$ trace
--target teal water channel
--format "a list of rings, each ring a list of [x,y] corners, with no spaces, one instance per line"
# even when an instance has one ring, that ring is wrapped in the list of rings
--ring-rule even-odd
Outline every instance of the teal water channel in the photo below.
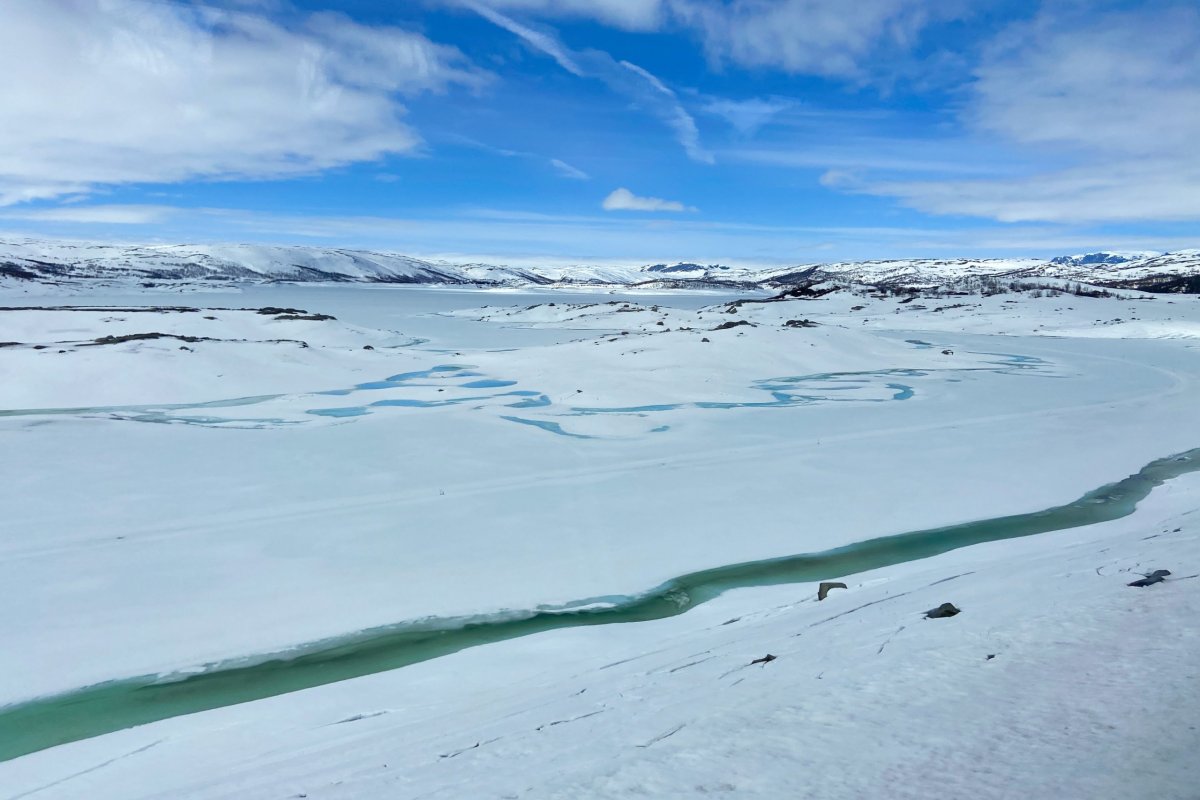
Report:
[[[1178,476],[1200,470],[1199,448],[1151,462],[1131,476],[1088,493],[1073,502],[1042,510],[871,539],[821,552],[727,565],[679,576],[641,595],[590,598],[570,604],[472,617],[421,620],[378,628],[311,644],[283,653],[210,665],[199,671],[166,676],[152,675],[113,681],[0,708],[0,762],[55,746],[160,720],[256,700],[404,667],[470,648],[561,628],[657,620],[677,615],[733,589],[819,581],[931,557],[955,549],[981,543],[1046,533],[1114,520],[1129,515],[1153,489]]]

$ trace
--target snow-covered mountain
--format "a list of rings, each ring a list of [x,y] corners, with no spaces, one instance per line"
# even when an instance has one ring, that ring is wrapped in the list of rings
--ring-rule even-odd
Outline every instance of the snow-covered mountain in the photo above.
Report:
[[[115,245],[80,242],[21,239],[0,241],[0,279],[49,283],[91,280],[156,282],[165,281],[210,282],[376,282],[445,285],[466,284],[492,286],[585,285],[669,288],[736,287],[780,288],[806,281],[835,281],[896,289],[950,286],[970,280],[1034,280],[1043,278],[1122,288],[1200,293],[1200,250],[1184,250],[1171,253],[1094,253],[1042,259],[921,259],[826,263],[760,269],[691,263],[615,266],[577,265],[560,266],[459,263],[422,259],[389,252],[304,246],[229,245]]]
[[[1185,250],[1167,254],[1153,253],[1126,254],[1100,253],[1057,257],[1049,260],[1035,259],[929,259],[844,262],[800,268],[789,275],[774,275],[774,281],[826,280],[895,288],[929,288],[956,284],[973,279],[987,279],[997,281],[1025,281],[1043,279],[1070,281],[1106,287],[1143,289],[1153,291],[1200,292],[1200,250]]]
[[[1124,264],[1136,260],[1154,257],[1161,254],[1155,251],[1113,252],[1100,252],[1056,257],[1050,261],[1055,264],[1075,266],[1092,265],[1109,265]]]

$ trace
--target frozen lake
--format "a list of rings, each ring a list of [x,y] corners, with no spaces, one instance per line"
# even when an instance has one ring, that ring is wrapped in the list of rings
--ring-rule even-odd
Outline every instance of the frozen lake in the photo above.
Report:
[[[1140,324],[1164,335],[1120,335],[1099,322],[1130,310],[1023,298],[1017,309],[990,298],[960,312],[911,312],[896,299],[836,295],[816,301],[745,304],[728,295],[444,291],[390,287],[262,287],[236,293],[43,298],[42,305],[106,305],[118,309],[1,312],[0,389],[0,507],[0,598],[8,612],[0,623],[0,704],[35,702],[7,719],[34,742],[97,735],[115,727],[207,708],[212,711],[144,726],[201,724],[228,702],[285,694],[236,708],[302,708],[303,688],[360,675],[415,661],[409,651],[376,645],[437,630],[433,656],[488,642],[505,654],[574,636],[564,625],[651,620],[683,627],[739,607],[742,588],[898,569],[908,558],[971,560],[975,548],[945,553],[950,548],[1072,526],[1090,533],[1111,507],[1134,510],[1116,489],[1074,502],[1200,440],[1195,304],[1148,301],[1134,308]],[[0,764],[52,782],[55,759],[136,735],[125,731]],[[266,307],[332,314],[336,321],[226,309]],[[598,626],[620,643],[638,639],[638,624]],[[1183,477],[1161,490],[1171,509],[1181,503]],[[358,681],[309,690],[333,698]],[[203,310],[153,311],[142,307],[169,303]],[[920,534],[895,548],[887,536]]]

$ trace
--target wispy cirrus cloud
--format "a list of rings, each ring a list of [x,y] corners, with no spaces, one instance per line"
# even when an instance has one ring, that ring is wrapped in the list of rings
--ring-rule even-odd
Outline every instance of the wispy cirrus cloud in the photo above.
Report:
[[[615,27],[635,31],[646,31],[658,29],[664,23],[667,4],[666,0],[480,0],[489,7],[510,12],[523,12],[558,18],[590,18]]]
[[[549,158],[540,154],[527,151],[495,146],[470,137],[456,134],[446,137],[448,141],[482,151],[508,158],[522,159],[547,165],[560,177],[576,180],[590,180],[590,174],[559,158]]]
[[[587,77],[587,73],[576,61],[572,54],[550,33],[527,26],[481,2],[465,2],[464,5],[489,21],[524,40],[528,45],[550,57],[563,69],[579,77]]]
[[[624,96],[646,112],[656,117],[671,130],[689,158],[700,163],[711,164],[715,162],[713,155],[702,146],[696,121],[682,105],[676,93],[650,72],[629,61],[618,61],[607,53],[594,49],[575,51],[563,44],[552,32],[525,25],[498,11],[489,4],[468,0],[465,5],[491,22],[521,38],[527,45],[551,58],[565,70],[579,77],[600,80],[613,91]]]
[[[437,44],[419,34],[397,28],[364,26],[334,13],[312,15],[287,26],[256,11],[138,0],[7,0],[0,7],[0,103],[5,119],[21,123],[0,125],[0,205],[86,192],[99,185],[185,181],[192,179],[275,179],[418,150],[422,139],[403,119],[406,110],[398,96],[480,85],[488,79],[455,48]]]
[[[552,18],[586,17],[607,25],[639,32],[678,30],[695,37],[713,64],[744,67],[860,80],[869,73],[868,64],[884,55],[894,65],[896,57],[912,51],[926,27],[934,22],[969,14],[972,5],[958,0],[930,3],[925,0],[858,0],[852,4],[839,0],[468,0],[473,6]]]
[[[701,145],[699,131],[694,119],[681,105],[676,94],[655,76],[643,68],[628,61],[620,60],[619,65],[643,80],[657,96],[661,104],[656,106],[659,110],[658,115],[675,133],[677,139],[689,157],[696,161],[708,164],[714,163],[716,158]]]
[[[590,176],[585,172],[570,164],[560,159],[554,158],[550,160],[551,166],[563,177],[575,180],[589,180]]]

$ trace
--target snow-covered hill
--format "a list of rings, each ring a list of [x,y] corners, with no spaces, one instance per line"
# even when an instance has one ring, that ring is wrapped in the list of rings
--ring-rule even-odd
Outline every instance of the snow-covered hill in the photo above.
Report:
[[[773,289],[808,281],[833,281],[898,289],[949,286],[972,280],[1066,280],[1102,286],[1176,292],[1200,292],[1200,249],[1167,253],[1097,253],[1041,259],[921,259],[844,262],[758,269],[693,263],[616,266],[578,265],[559,266],[447,262],[378,251],[302,246],[232,245],[115,245],[84,242],[0,239],[0,281],[50,283],[91,281],[190,282],[377,282],[446,285],[466,284],[499,286],[588,285],[659,288],[754,287]]]

